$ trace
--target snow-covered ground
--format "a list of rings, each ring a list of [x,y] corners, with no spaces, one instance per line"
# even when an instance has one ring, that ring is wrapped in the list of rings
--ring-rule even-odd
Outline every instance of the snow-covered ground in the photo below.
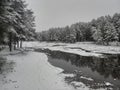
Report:
[[[13,63],[14,65],[10,68],[14,68],[11,72],[4,74],[3,74],[5,78],[2,79],[2,81],[0,81],[0,90],[78,90],[64,82],[64,78],[65,76],[61,74],[60,74],[63,70],[59,68],[52,66],[47,60],[47,56],[45,54],[36,52],[31,52],[25,53],[25,52],[20,54],[14,55],[8,55],[7,58],[8,61],[15,62]],[[82,82],[81,84],[81,88],[78,89],[80,90],[88,90],[88,89]],[[7,68],[7,66],[3,66],[6,68]],[[82,88],[83,87],[85,88]]]
[[[76,47],[80,48],[79,47],[86,50],[97,53],[101,53],[112,54],[120,54],[120,46],[111,46],[97,45],[96,44],[89,42],[79,42],[77,43],[68,45],[68,47],[74,47],[78,48]]]
[[[20,50],[20,48],[12,51],[13,52],[10,52],[8,47],[4,48],[1,52],[0,50],[0,56],[4,56],[17,54],[24,51],[25,50],[21,48]]]
[[[43,53],[31,51],[28,52],[24,51],[18,54],[10,55],[9,56],[10,52],[6,55],[6,53],[4,57],[6,57],[8,62],[13,62],[12,66],[11,67],[7,67],[10,65],[4,65],[2,74],[0,74],[0,90],[39,90],[89,90],[91,89],[84,84],[85,83],[73,81],[70,83],[73,85],[69,85],[64,81],[65,77],[74,77],[74,74],[63,74],[62,72],[63,70],[54,66],[51,65],[48,61],[48,60],[47,56]],[[22,46],[26,49],[40,48],[53,50],[57,50],[65,52],[73,53],[85,56],[100,56],[103,54],[96,53],[93,52],[95,50],[94,48],[91,48],[91,50],[92,52],[88,52],[85,51],[78,48],[84,48],[88,50],[90,49],[91,46],[92,47],[97,47],[96,50],[101,46],[98,46],[91,43],[86,44],[86,43],[67,44],[65,43],[58,43],[34,42],[24,42]],[[81,76],[81,78],[93,81],[93,80],[94,79]],[[106,49],[106,46],[102,46],[101,49],[103,50],[105,49],[109,51],[112,49]],[[109,46],[109,47],[114,49],[118,48],[114,53],[117,51],[118,51],[119,47],[115,47]],[[8,72],[7,68],[9,68],[13,69],[12,71]],[[3,52],[5,53],[8,51],[5,51],[7,50],[1,52],[3,55]],[[105,84],[110,85],[109,81]],[[79,86],[76,88],[72,87],[74,86]],[[18,51],[15,51],[11,53],[15,53]],[[101,90],[103,89],[98,89]],[[101,51],[100,49],[99,51]],[[103,51],[101,52],[103,53]],[[7,70],[7,74],[6,72]]]
[[[25,47],[28,46],[38,48],[47,49],[55,51],[60,51],[65,52],[72,53],[84,56],[102,56],[102,54],[100,54],[92,52],[87,52],[80,49],[73,49],[70,47],[68,47],[72,45],[73,44],[59,43],[51,43],[41,42],[43,43],[38,42],[34,43],[36,42],[31,42],[27,43],[25,41],[23,46]]]
[[[55,43],[40,42],[24,42],[24,46],[23,44],[24,47],[28,46],[30,47],[41,48],[53,50],[66,52],[71,53],[77,54],[83,56],[99,56],[97,57],[103,56],[101,55],[105,53],[108,54],[120,54],[120,47],[118,46],[109,46],[97,45],[90,42],[79,42],[74,44],[66,43],[57,43],[53,42]]]

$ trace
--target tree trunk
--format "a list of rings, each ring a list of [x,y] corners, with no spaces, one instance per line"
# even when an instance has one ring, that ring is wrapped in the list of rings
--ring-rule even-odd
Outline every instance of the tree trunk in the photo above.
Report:
[[[12,44],[10,42],[9,47],[10,53],[12,50]]]
[[[16,50],[16,41],[14,44],[14,50]]]
[[[19,39],[17,42],[17,48],[19,48]]]
[[[11,53],[12,50],[12,33],[10,33],[9,36],[9,49]]]
[[[22,40],[20,40],[20,48],[22,48]]]

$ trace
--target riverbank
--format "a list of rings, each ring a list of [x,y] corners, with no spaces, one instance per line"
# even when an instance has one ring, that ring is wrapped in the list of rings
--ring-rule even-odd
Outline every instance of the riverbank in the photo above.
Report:
[[[82,48],[84,50],[97,53],[108,54],[120,54],[120,46],[113,46],[115,45],[111,46],[99,45],[98,45],[92,42],[79,42],[74,44],[68,45],[68,47],[73,48]]]
[[[91,90],[101,90],[100,88],[104,88],[103,90],[118,90],[120,85],[119,76],[119,65],[120,67],[119,60],[119,55],[105,55],[105,57],[99,58],[101,57],[86,56],[82,56],[74,54],[58,51],[52,51],[48,49],[37,49],[34,51],[45,53],[48,57],[48,63],[49,61],[52,65],[63,69],[65,74],[70,73],[74,75],[75,76],[71,76],[73,77],[66,76],[65,80],[67,83],[72,85],[75,87],[80,86],[79,84],[78,84],[73,85],[73,83],[74,82],[81,82],[85,84],[87,86],[93,89],[89,89]]]
[[[118,46],[110,46],[96,45],[95,43],[91,42],[78,42],[73,44],[69,43],[63,43],[49,42],[50,43],[46,42],[24,42],[23,45],[24,47],[29,46],[29,48],[33,48],[32,47],[36,48],[51,49],[49,50],[60,51],[70,53],[77,54],[83,56],[94,56],[99,57],[103,55],[104,54],[120,54],[120,47]]]

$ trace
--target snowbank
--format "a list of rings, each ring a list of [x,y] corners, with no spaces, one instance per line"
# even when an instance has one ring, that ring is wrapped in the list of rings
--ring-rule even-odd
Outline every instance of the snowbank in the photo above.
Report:
[[[84,56],[101,56],[103,54],[120,54],[120,47],[118,46],[109,46],[97,45],[91,42],[80,42],[72,44],[70,43],[57,43],[55,42],[51,43],[43,42],[24,42],[23,46],[26,47],[42,48],[46,48],[52,50],[60,50],[60,51],[72,53],[77,54]]]
[[[62,47],[58,46],[60,47],[44,47],[44,49],[47,49],[55,51],[60,51],[70,53],[77,54],[83,56],[91,56],[102,57],[102,54],[100,54],[92,52],[86,52],[82,50],[78,49],[71,49],[66,47]]]
[[[71,48],[75,47],[73,48],[80,48],[96,53],[102,53],[105,54],[103,53],[110,54],[120,54],[120,47],[118,46],[111,46],[97,45],[96,44],[89,42],[77,42],[79,43],[71,44],[67,45],[67,47]]]
[[[77,54],[83,56],[94,56],[99,57],[103,55],[101,54],[100,54],[92,52],[87,52],[80,49],[71,49],[69,46],[73,44],[59,43],[54,43],[40,42],[24,42],[23,46],[25,47],[29,47],[38,48],[47,49],[55,51],[60,51],[70,53]]]

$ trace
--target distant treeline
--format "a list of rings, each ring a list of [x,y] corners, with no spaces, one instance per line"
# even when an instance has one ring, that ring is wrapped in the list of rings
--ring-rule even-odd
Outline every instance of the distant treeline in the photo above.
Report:
[[[87,41],[93,41],[99,44],[101,44],[108,45],[110,41],[111,42],[119,42],[120,40],[120,14],[118,13],[117,13],[112,16],[106,15],[108,16],[103,16],[86,23],[85,22],[81,22],[73,24],[70,26],[68,26],[60,28],[51,28],[47,31],[42,31],[44,32],[39,33],[39,40],[42,41],[56,41],[72,43],[76,42]]]
[[[34,27],[35,26],[34,22],[35,18],[33,14],[33,11],[29,9],[27,9],[27,3],[26,5],[25,1],[21,0],[0,0],[0,44],[9,44],[10,48],[12,44],[15,44],[20,42],[18,41],[25,40],[35,40],[36,36],[35,30]]]

